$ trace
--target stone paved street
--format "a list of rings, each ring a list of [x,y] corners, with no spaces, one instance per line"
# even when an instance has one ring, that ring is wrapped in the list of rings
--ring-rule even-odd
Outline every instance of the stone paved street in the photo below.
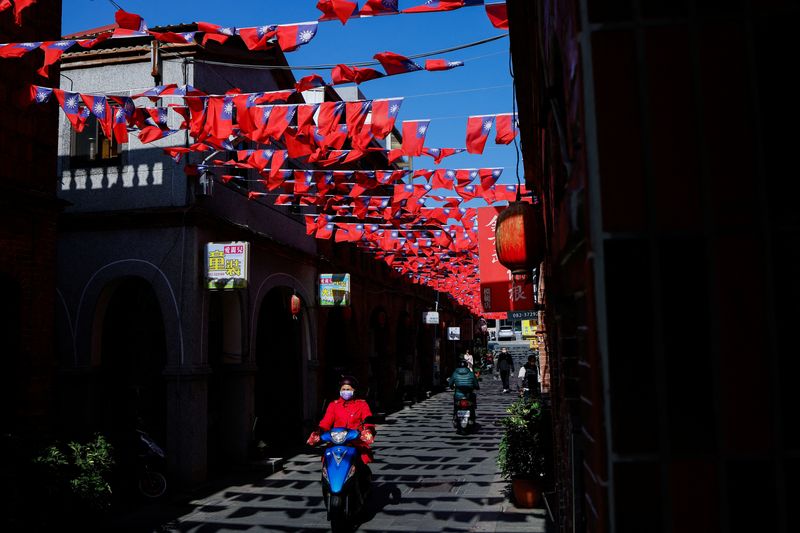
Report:
[[[504,407],[514,400],[514,394],[500,394],[500,382],[486,375],[478,401],[479,432],[464,436],[457,435],[450,424],[451,395],[446,392],[387,417],[386,423],[379,425],[375,448],[377,461],[372,465],[374,476],[373,493],[359,531],[480,532],[544,532],[546,513],[544,509],[516,509],[506,493],[507,484],[497,473],[496,459],[501,430],[495,422],[503,416]],[[272,475],[233,484],[210,495],[193,499],[178,513],[173,514],[167,523],[152,529],[187,532],[216,531],[326,531],[328,527],[321,495],[319,456],[302,453],[288,460],[282,470]],[[135,518],[124,525],[134,528]]]

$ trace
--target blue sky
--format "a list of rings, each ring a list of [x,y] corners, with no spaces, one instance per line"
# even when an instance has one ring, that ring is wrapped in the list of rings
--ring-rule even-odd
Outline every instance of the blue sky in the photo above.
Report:
[[[431,123],[426,142],[427,147],[464,147],[467,115],[512,112],[512,92],[507,37],[493,42],[432,57],[464,61],[466,66],[443,72],[418,72],[365,82],[360,87],[366,98],[405,97],[399,120],[430,118]],[[452,47],[504,34],[490,24],[483,7],[471,7],[444,13],[412,14],[349,20],[346,26],[337,21],[321,23],[314,41],[286,55],[289,64],[295,66],[369,61],[375,53],[387,51],[410,55]],[[187,0],[116,0],[125,10],[142,15],[149,26],[202,21],[228,26],[245,27],[316,20],[321,13],[315,8],[316,0],[237,0],[233,1]],[[500,183],[515,183],[516,151],[513,143],[507,146],[495,145],[493,131],[483,155],[461,154],[444,159],[438,168],[506,167]],[[115,9],[108,0],[63,0],[62,35],[114,22]],[[422,157],[414,162],[414,168],[435,168],[432,158]],[[400,0],[400,8],[422,4],[425,0]],[[315,71],[330,81],[330,70]],[[294,71],[297,79],[312,71]]]

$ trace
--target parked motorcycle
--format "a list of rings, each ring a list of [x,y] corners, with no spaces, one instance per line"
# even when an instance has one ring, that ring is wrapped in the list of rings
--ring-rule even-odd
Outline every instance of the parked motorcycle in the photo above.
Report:
[[[145,497],[151,499],[158,499],[166,493],[167,487],[167,480],[163,473],[166,454],[162,448],[146,432],[137,429],[137,486],[140,493]]]
[[[453,424],[458,434],[463,434],[469,432],[474,428],[475,420],[475,402],[471,399],[463,398],[465,399],[454,399],[454,411]]]
[[[332,428],[331,430],[320,435],[320,440],[328,445],[324,453],[321,482],[324,501],[332,531],[347,531],[355,518],[363,507],[369,492],[370,480],[365,472],[366,468],[361,461],[359,451],[354,445],[360,438],[360,432],[354,429],[340,428]]]

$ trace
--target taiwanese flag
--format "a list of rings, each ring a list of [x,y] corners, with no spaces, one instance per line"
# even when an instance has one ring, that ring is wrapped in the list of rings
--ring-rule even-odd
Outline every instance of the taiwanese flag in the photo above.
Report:
[[[360,84],[362,82],[383,77],[384,74],[374,69],[368,68],[351,67],[343,64],[339,64],[332,70],[331,75],[333,84],[352,83]]]
[[[299,136],[299,135],[291,130],[287,129],[283,136],[283,140],[288,152],[288,156],[293,159],[297,159],[305,156],[309,156],[313,153],[314,149],[309,143],[307,138]]]
[[[454,190],[454,181],[456,177],[455,171],[446,169],[438,169],[434,172],[431,184],[434,189],[445,189]]]
[[[228,39],[236,34],[236,29],[233,27],[223,27],[215,24],[203,22],[197,22],[197,31],[205,33],[202,41],[202,45],[205,46],[210,39],[220,44],[224,44]]]
[[[173,95],[171,96],[207,96],[207,94],[192,86],[187,84],[185,85],[179,85],[172,84],[164,86],[164,90],[160,94],[161,97]],[[231,90],[229,94],[234,93]]]
[[[508,113],[506,114],[498,114],[496,117],[496,133],[495,144],[508,144],[512,142],[519,132],[515,114]]]
[[[347,102],[345,107],[346,111],[346,122],[349,133],[352,139],[361,129],[364,124],[372,106],[372,100],[362,100],[364,101]]]
[[[259,26],[261,27],[239,29],[238,34],[249,50],[266,50],[268,47],[268,41],[275,36],[277,27],[276,25]]]
[[[76,40],[63,40],[61,41],[51,41],[42,43],[40,47],[44,53],[44,62],[42,67],[37,72],[44,77],[49,76],[49,67],[58,61],[64,52],[75,44]]]
[[[484,147],[494,122],[494,115],[482,115],[480,116],[471,116],[468,118],[466,144],[468,153],[475,154],[483,154]]]
[[[293,172],[294,182],[293,193],[297,196],[301,195],[305,195],[309,193],[311,185],[313,185],[313,174],[308,174],[304,171],[297,171],[297,170]]]
[[[313,74],[304,77],[297,81],[295,85],[295,89],[298,93],[307,91],[315,88],[324,87],[326,84],[323,78],[317,74]]]
[[[340,101],[338,102],[321,102],[317,122],[321,135],[327,135],[334,131],[338,124],[344,110],[345,103]]]
[[[395,205],[407,200],[411,198],[414,194],[414,184],[396,184],[393,189],[392,204]]]
[[[80,102],[80,95],[77,93],[67,92],[60,89],[52,89],[65,114],[75,131],[79,133],[83,131],[86,119],[81,109]]]
[[[14,11],[15,18],[15,22],[18,26],[22,26],[22,11],[34,4],[38,0],[15,0]],[[0,9],[0,11],[9,7],[5,1],[4,3],[3,9]]]
[[[306,44],[312,40],[317,33],[318,22],[303,22],[303,23],[287,25],[279,25],[277,28],[277,38],[279,46],[283,52],[288,52],[293,51],[301,46]]]
[[[473,169],[459,169],[456,173],[457,186],[463,186],[472,183],[474,179],[478,177],[478,171]]]
[[[107,99],[103,96],[81,95],[82,99],[95,117],[100,125],[104,134],[108,139],[112,139],[113,121],[113,116]]]
[[[423,178],[428,182],[429,182],[435,171],[431,170],[422,169],[418,169],[413,172],[412,180],[413,179],[421,177]]]
[[[132,98],[136,99],[145,97],[149,99],[154,102],[158,100],[165,91],[169,89],[173,89],[177,88],[177,84],[169,84],[165,85],[161,85],[153,87],[141,93],[132,96]]]
[[[430,59],[425,61],[425,70],[430,71],[443,71],[452,69],[458,67],[464,66],[464,61],[448,61],[444,59]]]
[[[28,105],[32,103],[42,104],[48,102],[53,93],[53,89],[30,84],[29,89],[29,93],[23,97],[23,105]]]
[[[334,228],[334,224],[330,222],[331,217],[324,215],[320,215],[317,219],[317,225],[315,237],[319,239],[328,239],[332,236]]]
[[[406,13],[416,13],[433,12],[448,11],[458,9],[467,6],[479,5],[483,4],[483,0],[429,0],[423,5],[405,9],[401,12]]]
[[[163,129],[156,126],[148,126],[141,129],[138,136],[140,143],[146,144],[169,136],[181,130],[173,130]]]
[[[128,114],[123,106],[114,108],[113,117],[113,123],[112,125],[114,137],[118,144],[123,144],[128,142],[128,137],[127,120]]]
[[[264,133],[265,134],[277,141],[281,138],[288,127],[294,116],[297,108],[297,105],[280,105],[272,108]]]
[[[99,43],[104,41],[112,37],[112,32],[105,32],[97,35],[92,39],[82,39],[77,41],[78,45],[84,48],[91,49]]]
[[[319,20],[332,20],[339,19],[344,26],[350,17],[358,15],[358,7],[357,2],[346,0],[319,0],[316,6],[323,14]]]
[[[280,90],[278,91],[274,91],[257,93],[256,104],[274,103],[278,103],[282,101],[286,101],[296,91],[292,90]]]
[[[305,215],[306,233],[307,235],[311,235],[315,233],[317,228],[317,223],[315,215]]]
[[[126,12],[120,9],[115,12],[115,18],[118,28],[114,32],[114,37],[125,36],[146,35],[148,30],[147,26],[142,17],[136,14]]]
[[[13,43],[0,47],[0,57],[7,58],[19,58],[31,51],[38,48],[42,45],[42,42],[26,42],[22,43]]]
[[[374,136],[380,139],[384,138],[391,132],[394,127],[395,122],[404,98],[392,98],[390,99],[384,99],[374,100],[372,106],[371,129]]]
[[[243,135],[248,135],[256,131],[258,125],[254,119],[254,115],[250,110],[256,107],[257,99],[260,93],[255,93],[251,94],[241,94],[233,96],[233,101],[237,111],[237,123]]]
[[[233,96],[213,96],[208,98],[206,113],[206,120],[203,129],[203,136],[209,136],[218,139],[226,139],[231,135],[233,128],[233,123],[232,119],[233,111]]]
[[[485,7],[487,15],[493,26],[499,29],[509,29],[507,10],[507,6],[505,2],[502,3],[486,4]]]
[[[332,149],[337,150],[341,150],[347,138],[348,130],[347,126],[340,123],[334,131],[325,136],[319,143],[320,148],[324,150]]]
[[[313,117],[319,107],[320,104],[305,104],[297,106],[297,124],[298,134],[304,133],[304,130],[308,127],[313,126]]]
[[[435,164],[439,164],[445,158],[465,151],[465,148],[423,148],[423,155],[429,156],[434,159]]]
[[[422,152],[430,120],[417,120],[415,121],[403,121],[402,133],[403,137],[402,154],[410,156],[420,156]]]
[[[276,177],[281,176],[281,167],[286,158],[287,152],[286,150],[276,150],[273,155],[271,160],[271,164],[269,176],[270,176],[270,181],[274,180]]]
[[[487,189],[493,186],[502,174],[503,168],[483,168],[479,170],[479,174],[482,188]]]
[[[393,75],[422,70],[422,67],[406,57],[392,52],[385,52],[374,55],[373,57],[380,62],[387,74],[388,75]]]
[[[367,0],[366,4],[364,5],[359,13],[362,16],[369,16],[399,14],[398,4],[398,0]]]
[[[464,201],[468,201],[476,198],[483,195],[481,189],[479,185],[471,184],[461,186],[456,186],[456,193],[461,196]]]
[[[482,198],[489,204],[494,204],[497,200],[495,193],[495,187],[493,186],[488,187],[488,188],[481,186],[482,194]]]
[[[175,33],[177,32],[159,32],[149,31],[149,34],[153,36],[158,41],[167,43],[190,44],[195,42],[195,32]]]
[[[505,185],[497,186],[497,184],[494,188],[494,192],[496,201],[507,201],[512,202],[516,200],[517,194],[517,185]]]

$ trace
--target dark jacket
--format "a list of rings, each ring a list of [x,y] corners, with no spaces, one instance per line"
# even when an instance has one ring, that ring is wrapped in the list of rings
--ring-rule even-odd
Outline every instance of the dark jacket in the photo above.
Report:
[[[479,389],[479,383],[474,373],[467,368],[457,368],[447,382],[452,386],[455,387],[455,391],[454,395],[456,399],[460,399],[468,397],[473,391]]]
[[[497,359],[497,366],[498,370],[503,371],[514,371],[514,363],[510,353],[506,352],[501,352]]]

